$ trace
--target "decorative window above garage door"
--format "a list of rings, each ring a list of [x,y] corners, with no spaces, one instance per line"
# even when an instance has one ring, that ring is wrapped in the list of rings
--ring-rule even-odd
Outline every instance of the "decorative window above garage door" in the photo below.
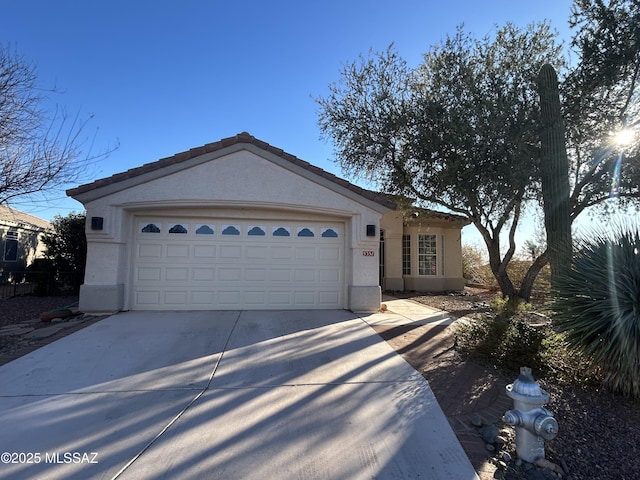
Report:
[[[161,231],[161,224],[149,223],[147,224],[142,224],[141,231],[143,233],[160,233]]]
[[[282,227],[274,227],[274,229],[272,235],[278,237],[289,237],[290,235],[290,230],[288,227],[284,227],[280,226]]]
[[[251,226],[247,232],[247,235],[252,236],[266,236],[265,227],[257,226],[253,226],[252,228]]]
[[[212,235],[214,234],[214,230],[213,226],[203,224],[201,225],[196,225],[196,229],[195,231],[196,235]]]
[[[166,237],[186,239],[187,238],[199,238],[204,241],[207,236],[220,235],[224,237],[233,237],[250,238],[257,242],[262,237],[267,237],[271,231],[270,237],[280,237],[284,239],[303,241],[307,239],[319,239],[330,241],[342,238],[342,228],[334,224],[311,223],[294,225],[267,222],[260,224],[245,222],[232,224],[226,223],[219,223],[214,221],[205,223],[207,219],[201,219],[202,223],[185,221],[169,218],[163,221],[157,221],[150,219],[138,222],[138,234],[145,236],[150,234]]]
[[[222,231],[222,235],[236,235],[234,236],[240,235],[240,231],[238,227],[239,226],[231,225],[224,225]]]
[[[172,234],[186,234],[188,233],[188,229],[181,224],[173,224],[169,229],[169,233]]]
[[[307,237],[312,238],[310,237],[315,237],[315,234],[312,229],[308,228],[309,227],[305,227],[303,228],[299,228],[298,231],[297,236],[300,237]]]

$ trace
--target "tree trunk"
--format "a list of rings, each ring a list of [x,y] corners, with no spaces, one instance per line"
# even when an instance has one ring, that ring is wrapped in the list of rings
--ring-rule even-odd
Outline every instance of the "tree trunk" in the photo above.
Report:
[[[553,289],[557,282],[558,276],[570,266],[572,253],[571,226],[569,200],[568,160],[566,150],[564,125],[561,113],[557,76],[551,65],[545,64],[541,69],[538,76],[537,83],[540,99],[540,108],[542,128],[540,133],[541,147],[541,159],[540,163],[546,234],[547,232],[547,253],[549,262],[551,266],[551,285]],[[534,276],[529,286],[529,296],[532,287]]]
[[[503,298],[506,297],[513,298],[517,296],[515,288],[506,270],[506,265],[500,257],[500,250],[499,245],[495,241],[489,242],[485,240],[489,255],[489,265],[501,291]]]
[[[519,291],[519,296],[529,303],[531,296],[534,282],[542,268],[548,263],[548,253],[546,251],[537,257],[526,273],[521,283]]]

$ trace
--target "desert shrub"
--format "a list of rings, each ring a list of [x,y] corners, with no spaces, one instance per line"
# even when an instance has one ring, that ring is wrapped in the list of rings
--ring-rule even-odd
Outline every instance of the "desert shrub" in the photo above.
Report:
[[[486,263],[484,259],[484,255],[479,247],[472,245],[462,245],[462,252],[463,276],[466,281],[479,284],[485,285],[493,278],[490,269],[485,268]]]
[[[27,281],[35,284],[33,294],[37,296],[45,296],[55,294],[56,286],[56,269],[53,260],[44,258],[36,258],[27,269],[26,278]]]
[[[599,369],[590,365],[583,355],[570,347],[565,333],[557,332],[550,326],[534,326],[526,322],[526,314],[508,315],[502,314],[496,317],[485,317],[465,323],[458,324],[456,330],[456,342],[458,350],[471,356],[482,363],[512,374],[517,373],[522,366],[528,366],[534,370],[536,378],[545,379],[557,385],[568,385],[593,386],[601,383],[602,377]]]
[[[72,293],[77,293],[84,279],[87,250],[85,231],[86,214],[73,212],[64,217],[56,215],[52,221],[53,231],[43,236],[43,242],[46,247],[45,256],[53,261],[56,271],[56,279],[60,285],[64,285],[63,289]]]
[[[463,352],[469,354],[485,363],[502,370],[518,372],[521,366],[527,366],[539,373],[547,370],[543,360],[543,353],[545,333],[540,329],[534,327],[512,316],[500,316],[496,318],[484,317],[471,323],[461,324],[456,329],[456,338],[458,349]]]
[[[532,297],[543,300],[550,288],[550,266],[545,265],[534,280]],[[513,283],[517,286],[521,284],[526,273],[533,262],[529,260],[517,259],[513,259],[507,267],[507,271]],[[498,289],[498,284],[492,273],[489,265],[485,264],[481,268],[483,278],[486,279],[485,285]]]
[[[502,316],[511,317],[518,314],[529,312],[532,308],[532,304],[525,302],[518,298],[512,300],[508,297],[495,297],[489,304],[491,310],[495,313]]]
[[[583,239],[577,242],[571,267],[559,280],[554,292],[553,308],[555,325],[562,331],[566,332],[569,345],[584,354],[591,363],[602,369],[605,385],[614,391],[640,398],[640,234],[637,228],[617,226],[614,234],[594,231],[588,239]]]

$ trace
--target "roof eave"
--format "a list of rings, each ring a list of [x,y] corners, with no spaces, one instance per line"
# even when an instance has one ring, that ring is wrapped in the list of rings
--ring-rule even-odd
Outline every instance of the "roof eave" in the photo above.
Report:
[[[130,187],[165,175],[183,168],[185,163],[201,157],[205,161],[245,148],[252,149],[257,149],[280,160],[281,165],[291,167],[311,178],[316,178],[327,186],[340,190],[348,196],[355,196],[365,200],[373,205],[376,210],[383,212],[396,209],[396,204],[385,196],[379,193],[364,189],[282,150],[258,139],[246,132],[242,132],[236,136],[230,137],[165,158],[86,184],[67,190],[67,195],[83,203],[99,198]]]

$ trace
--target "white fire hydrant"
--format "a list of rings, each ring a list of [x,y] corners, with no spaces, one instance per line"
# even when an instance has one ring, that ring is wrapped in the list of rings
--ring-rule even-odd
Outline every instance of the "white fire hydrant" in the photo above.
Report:
[[[516,453],[520,459],[532,463],[545,456],[544,449],[544,440],[551,440],[557,436],[558,430],[558,424],[551,412],[542,407],[549,399],[549,394],[539,386],[532,376],[530,367],[522,367],[518,378],[511,384],[506,386],[506,394],[513,399],[514,409],[506,412],[503,417],[504,422],[515,427],[516,435]]]

